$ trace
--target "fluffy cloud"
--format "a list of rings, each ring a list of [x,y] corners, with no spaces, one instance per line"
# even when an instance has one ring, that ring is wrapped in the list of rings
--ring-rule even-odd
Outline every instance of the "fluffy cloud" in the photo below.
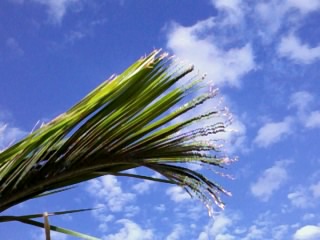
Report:
[[[133,190],[140,194],[141,194],[145,193],[149,191],[151,186],[152,185],[156,183],[155,181],[146,180],[142,180],[144,181],[138,183],[132,186]],[[161,175],[158,173],[154,173],[156,174],[152,175],[153,178],[161,178]]]
[[[283,120],[284,121],[278,122],[273,122],[267,123],[258,130],[258,133],[254,141],[259,147],[267,147],[273,144],[278,142],[285,136],[291,133],[292,129],[293,119],[289,117],[288,117]]]
[[[81,2],[83,0],[32,0],[33,2],[38,3],[45,6],[47,9],[49,16],[49,17],[52,22],[53,23],[57,24],[61,23],[62,20],[68,9],[76,4]]]
[[[270,168],[266,169],[258,179],[256,182],[251,185],[251,193],[256,197],[263,201],[268,201],[274,192],[278,190],[284,183],[288,178],[287,167],[291,162],[286,160],[282,160],[284,161],[278,161]]]
[[[106,201],[106,206],[113,212],[117,212],[122,211],[125,206],[130,202],[135,199],[135,194],[122,191],[121,184],[115,176],[108,175],[100,178],[89,181],[87,188],[88,192],[93,196],[97,198],[98,201]]]
[[[316,240],[320,239],[320,228],[319,226],[311,225],[307,225],[303,227],[302,227],[295,232],[294,236],[294,240]]]
[[[178,57],[190,61],[192,58],[192,63],[196,66],[201,67],[201,71],[207,72],[208,76],[208,79],[212,80],[213,84],[221,85],[240,86],[242,77],[249,72],[256,68],[252,49],[250,44],[246,44],[240,47],[236,47],[228,49],[224,49],[218,46],[214,39],[214,35],[210,33],[216,24],[213,18],[208,18],[207,20],[201,21],[190,27],[185,27],[176,23],[171,25],[168,35],[168,40],[167,45]]]
[[[311,47],[307,44],[303,44],[300,39],[296,36],[292,34],[282,38],[280,44],[278,48],[278,52],[281,57],[285,57],[290,59],[294,61],[295,62],[302,64],[309,64],[319,59],[320,59],[320,46],[315,47]]]
[[[152,229],[143,229],[141,226],[134,222],[130,220],[126,219],[122,219],[117,221],[117,223],[122,224],[123,228],[120,229],[118,233],[108,235],[102,238],[105,240],[124,240],[122,239],[131,240],[150,240],[154,239],[154,235]]]
[[[214,217],[214,220],[204,227],[203,231],[199,234],[198,239],[199,240],[217,239],[222,240],[231,240],[236,239],[231,234],[227,233],[229,227],[232,226],[233,221],[232,218],[222,213],[217,216]]]
[[[151,185],[155,183],[154,182],[146,180],[143,181],[138,183],[133,186],[133,190],[140,194],[142,194],[149,191]]]
[[[170,199],[174,201],[175,202],[180,202],[191,199],[190,195],[181,187],[177,186],[172,186],[167,189],[166,194],[170,196]]]

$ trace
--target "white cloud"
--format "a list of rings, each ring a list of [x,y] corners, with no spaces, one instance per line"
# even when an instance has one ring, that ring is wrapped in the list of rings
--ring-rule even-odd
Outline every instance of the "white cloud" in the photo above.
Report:
[[[254,141],[259,147],[267,147],[278,142],[285,136],[291,133],[292,131],[293,119],[289,117],[288,117],[283,120],[284,121],[278,122],[273,122],[267,123],[258,130],[258,133]]]
[[[315,128],[320,127],[320,111],[315,111],[311,112],[309,116],[308,116],[306,120],[305,125],[308,128]]]
[[[133,186],[133,191],[134,189],[137,193],[142,194],[149,191],[151,185],[155,183],[154,182],[146,180],[143,181],[138,183]]]
[[[302,208],[306,208],[315,207],[318,202],[318,200],[320,197],[320,180],[319,182],[312,184],[307,188],[304,186],[299,186],[292,192],[288,194],[288,198],[291,202],[291,204],[295,207]]]
[[[125,217],[127,218],[131,218],[136,215],[140,212],[140,207],[136,205],[128,205],[130,206],[126,206],[124,210],[125,212]]]
[[[170,199],[174,201],[175,202],[181,202],[186,200],[190,200],[191,198],[189,194],[181,187],[177,186],[171,186],[173,187],[169,187],[166,191],[166,194],[170,196]]]
[[[294,235],[294,240],[316,240],[320,239],[320,228],[319,226],[311,225],[306,225],[297,230]]]
[[[295,27],[299,23],[301,23],[302,19],[310,13],[319,9],[320,3],[318,0],[308,0],[304,1],[298,0],[271,0],[267,1],[258,1],[254,8],[255,10],[255,20],[259,20],[262,22],[259,26],[258,33],[262,38],[265,42],[269,43],[277,39],[276,35],[280,33],[280,30],[284,25],[289,23],[291,27]]]
[[[310,105],[314,100],[314,96],[310,93],[306,91],[300,91],[293,93],[290,98],[289,108],[290,107],[295,107],[297,108],[299,112],[303,112],[307,109],[308,109]]]
[[[319,182],[310,186],[310,189],[314,198],[320,198],[320,180]]]
[[[217,138],[220,139],[220,135],[224,142],[225,140],[224,147],[229,154],[232,154],[236,152],[244,152],[248,151],[248,149],[246,145],[246,127],[242,121],[239,118],[235,117],[232,121],[232,124],[228,127],[227,131],[223,133],[217,135]]]
[[[178,57],[192,62],[195,66],[199,67],[201,71],[206,72],[208,75],[207,79],[211,79],[214,85],[227,85],[240,87],[241,83],[241,78],[249,72],[255,69],[255,65],[253,53],[251,46],[249,43],[240,47],[236,47],[226,50],[219,47],[215,41],[214,34],[209,33],[216,25],[213,18],[208,18],[207,20],[201,21],[190,27],[185,27],[178,24],[172,24],[168,33],[168,40],[167,45]]]
[[[117,212],[122,211],[125,206],[129,203],[135,199],[135,194],[122,191],[121,184],[115,176],[108,175],[100,178],[89,181],[88,186],[87,184],[87,189],[91,195],[97,198],[97,200],[102,201],[106,201],[106,206],[113,212]]]
[[[222,24],[238,24],[243,21],[243,18],[242,1],[238,0],[213,0],[211,1],[214,7],[221,11],[226,13],[227,15],[223,20]]]
[[[235,240],[236,239],[233,235],[229,234],[218,234],[215,239],[218,240]]]
[[[117,223],[122,224],[123,228],[120,229],[118,233],[108,235],[103,237],[104,240],[125,240],[123,239],[130,240],[150,240],[154,239],[154,235],[152,229],[143,229],[141,226],[134,222],[130,220],[126,219],[122,219],[117,221]]]
[[[274,192],[278,190],[284,183],[288,178],[287,167],[291,162],[286,160],[281,160],[283,161],[278,161],[270,168],[266,169],[258,179],[256,182],[251,185],[251,193],[256,197],[263,201],[268,201]]]
[[[99,224],[98,226],[99,230],[103,232],[107,232],[109,230],[109,226],[110,226],[109,222],[114,221],[114,215],[106,213],[105,208],[106,208],[105,204],[100,203],[95,206],[97,209],[92,212],[94,217],[98,219],[99,220]]]
[[[155,181],[147,180],[143,180],[143,181],[138,183],[132,186],[133,190],[140,194],[141,194],[145,193],[149,191],[151,186],[152,185],[156,183]],[[159,178],[163,177],[158,173],[154,173],[156,174],[152,175],[153,178]]]
[[[26,132],[25,132],[20,129],[15,127],[11,127],[2,122],[0,122],[0,152],[8,147],[12,144],[26,135]]]
[[[180,58],[193,63],[199,70],[207,75],[204,83],[208,86],[224,86],[228,85],[234,87],[240,87],[242,79],[245,75],[256,68],[253,51],[250,43],[239,45],[237,47],[223,46],[226,40],[217,38],[214,32],[222,29],[224,24],[234,17],[238,25],[242,12],[242,5],[241,1],[235,0],[228,0],[226,1],[216,0],[211,2],[218,10],[227,14],[222,14],[221,17],[211,17],[205,20],[198,22],[191,26],[182,26],[176,23],[171,24],[168,31],[167,38],[167,47],[171,49],[176,56]],[[238,130],[236,131],[230,131],[220,134],[215,135],[216,139],[223,140],[224,150],[231,154],[239,149],[242,151],[248,149],[244,148],[246,138],[246,127],[239,119],[235,117],[231,128]],[[217,106],[217,102],[208,101],[197,109],[202,113],[207,112]],[[212,141],[212,136],[202,137],[196,140]],[[201,125],[212,124],[212,118],[206,122],[201,122]],[[197,115],[197,113],[192,112],[193,115]],[[226,119],[221,118],[224,122]]]
[[[320,111],[310,111],[311,106],[315,99],[314,95],[306,91],[299,91],[294,93],[293,93],[290,98],[290,102],[289,107],[296,107],[298,110],[298,115],[297,115],[299,119],[304,126],[304,127],[311,128],[315,128],[320,127]]]
[[[175,225],[172,231],[166,238],[166,240],[177,240],[182,239],[182,237],[186,231],[184,230],[184,226],[180,224],[175,224]]]
[[[263,2],[258,2],[255,6],[256,19],[259,19],[262,23],[259,30],[260,30],[259,34],[264,38],[262,39],[268,42],[273,41],[273,36],[278,32],[280,28],[283,23],[283,19],[286,12],[286,8],[283,2],[279,2],[274,0],[273,1]]]
[[[217,8],[222,10],[235,11],[239,11],[239,8],[241,4],[241,1],[239,0],[212,0],[212,4]]]
[[[308,213],[304,214],[302,218],[304,221],[308,221],[313,219],[317,216],[313,213]]]
[[[288,194],[288,198],[291,202],[292,205],[299,208],[305,208],[310,207],[311,202],[309,197],[307,191],[301,188],[300,188],[295,191]]]
[[[303,14],[307,14],[311,12],[316,11],[320,9],[320,1],[318,0],[303,0],[305,1],[297,0],[287,0],[287,4],[288,8],[294,8],[298,10]]]
[[[274,227],[272,230],[272,234],[273,238],[271,239],[276,240],[281,240],[285,239],[285,235],[287,234],[288,230],[288,225],[281,225]]]
[[[157,211],[162,212],[166,211],[166,206],[164,204],[160,204],[156,206],[153,208]]]
[[[264,227],[262,228],[257,227],[259,226],[253,225],[251,226],[250,226],[246,235],[242,240],[260,240],[264,239],[265,232],[265,228]]]
[[[83,0],[32,0],[33,2],[38,3],[43,5],[47,8],[50,20],[53,21],[51,22],[57,24],[61,23],[62,20],[68,9],[76,4],[81,2]]]
[[[307,44],[303,44],[300,39],[292,34],[282,38],[280,44],[278,48],[278,52],[281,57],[285,57],[290,59],[297,63],[304,64],[309,64],[319,59],[320,59],[320,46],[315,47],[311,47]]]
[[[214,216],[213,220],[206,225],[201,233],[199,234],[198,239],[199,240],[219,239],[222,240],[231,240],[235,239],[232,235],[227,232],[229,227],[232,226],[233,222],[233,218],[223,213],[218,214],[220,215]]]

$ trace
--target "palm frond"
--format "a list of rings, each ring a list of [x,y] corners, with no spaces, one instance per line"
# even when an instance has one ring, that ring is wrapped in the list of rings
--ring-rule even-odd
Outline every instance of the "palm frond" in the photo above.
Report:
[[[184,114],[192,111],[208,100],[216,96],[216,91],[205,93],[186,102],[190,97],[190,93],[202,81],[202,77],[196,78],[187,85],[179,86],[179,81],[192,71],[192,67],[183,65],[157,50],[136,62],[121,74],[113,77],[103,83],[70,109],[32,133],[22,140],[0,153],[0,212],[29,199],[59,192],[75,184],[108,174],[119,176],[129,176],[179,185],[198,196],[209,206],[213,202],[223,206],[219,193],[228,193],[222,187],[195,171],[182,166],[181,163],[194,162],[220,167],[224,166],[224,158],[220,156],[216,145],[205,142],[197,141],[194,139],[203,136],[214,138],[215,134],[225,131],[225,122],[219,122],[193,130],[187,130],[203,119],[212,118],[221,119],[221,111],[209,111],[187,119],[183,119]],[[145,167],[160,173],[163,179],[125,173],[124,171],[138,167]],[[36,225],[31,219],[18,221]]]

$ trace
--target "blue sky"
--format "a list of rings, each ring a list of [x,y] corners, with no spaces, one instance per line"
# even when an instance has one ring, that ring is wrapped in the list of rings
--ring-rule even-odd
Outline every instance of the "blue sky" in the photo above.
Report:
[[[284,240],[311,240],[320,239],[319,201],[320,197],[320,162],[318,145],[320,129],[320,32],[317,27],[320,20],[320,0],[278,0],[262,1],[218,0],[175,0],[159,1],[135,0],[2,0],[0,4],[0,149],[5,149],[11,143],[32,130],[38,121],[45,122],[66,110],[113,73],[119,73],[139,57],[157,48],[161,48],[188,62],[193,63],[200,72],[207,73],[207,84],[219,87],[221,100],[233,114],[233,131],[225,135],[227,151],[240,160],[229,166],[228,173],[234,176],[233,180],[208,173],[213,179],[217,179],[232,193],[233,197],[224,197],[227,208],[223,211],[217,210],[213,218],[209,218],[205,207],[198,200],[191,200],[185,192],[177,187],[137,180],[108,176],[79,185],[76,189],[40,200],[27,202],[12,209],[8,213],[19,214],[99,206],[104,207],[97,211],[69,216],[51,218],[50,222],[109,240],[193,239],[200,240],[212,239],[221,240]],[[1,238],[10,240],[31,239],[44,239],[42,231],[16,223],[0,225]],[[53,233],[53,239],[62,240],[73,238]]]

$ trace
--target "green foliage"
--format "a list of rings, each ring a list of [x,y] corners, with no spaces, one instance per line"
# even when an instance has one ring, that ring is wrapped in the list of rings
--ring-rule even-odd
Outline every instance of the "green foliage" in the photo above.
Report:
[[[189,193],[197,195],[209,207],[212,200],[220,206],[224,206],[219,196],[219,192],[227,193],[223,188],[199,173],[182,165],[182,163],[193,162],[220,167],[224,165],[224,158],[217,156],[217,146],[207,141],[196,141],[195,138],[203,136],[212,136],[219,132],[225,131],[225,126],[223,122],[216,123],[193,130],[188,130],[192,126],[203,119],[217,117],[221,119],[219,111],[206,112],[201,115],[186,119],[182,115],[195,109],[201,104],[215,96],[216,92],[205,93],[182,105],[198,84],[202,81],[201,77],[192,81],[189,85],[181,87],[178,82],[194,69],[190,67],[185,67],[158,51],[154,51],[150,55],[139,60],[121,74],[104,82],[69,110],[27,136],[22,140],[0,153],[0,212],[27,200],[37,197],[42,197],[68,189],[72,185],[105,175],[127,176],[174,184],[184,187]],[[27,216],[0,216],[0,221],[17,221],[40,227],[45,225],[31,219],[44,215],[40,214]],[[162,178],[128,174],[124,171],[139,167],[145,167],[161,174]],[[51,230],[72,234],[79,234],[74,232],[50,225]],[[84,238],[95,239],[84,235],[77,235]]]

